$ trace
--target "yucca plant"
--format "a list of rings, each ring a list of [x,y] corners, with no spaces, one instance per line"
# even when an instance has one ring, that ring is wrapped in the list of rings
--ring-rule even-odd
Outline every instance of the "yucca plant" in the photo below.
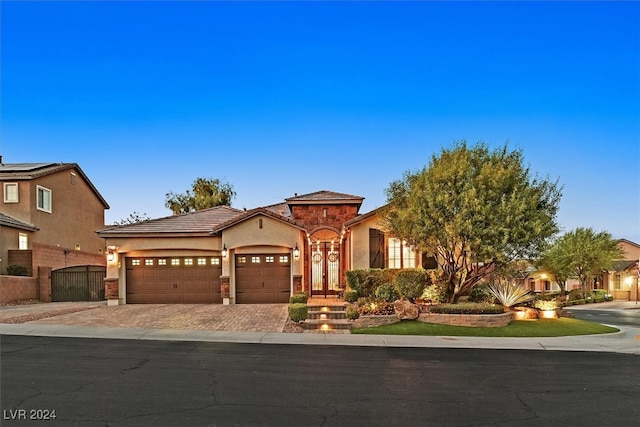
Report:
[[[488,289],[504,307],[510,308],[512,306],[530,301],[535,298],[535,297],[525,285],[513,283],[503,283],[494,283],[489,285]]]

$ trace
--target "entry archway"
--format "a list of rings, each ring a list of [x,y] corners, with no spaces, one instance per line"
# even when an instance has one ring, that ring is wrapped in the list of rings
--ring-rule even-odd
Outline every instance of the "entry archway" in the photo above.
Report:
[[[308,237],[310,241],[309,252],[311,271],[311,295],[337,295],[340,290],[339,286],[341,274],[340,267],[341,246],[340,235],[334,230],[325,228],[316,231]]]

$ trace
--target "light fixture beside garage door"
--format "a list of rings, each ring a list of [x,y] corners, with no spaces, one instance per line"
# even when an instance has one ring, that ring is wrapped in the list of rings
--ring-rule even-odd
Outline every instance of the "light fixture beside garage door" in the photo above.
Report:
[[[221,253],[223,258],[226,258],[228,254],[228,251],[226,245],[227,244],[223,244],[222,252]]]
[[[107,261],[109,262],[113,262],[115,259],[115,255],[116,247],[114,246],[107,246]]]
[[[293,255],[295,259],[298,259],[300,255],[300,250],[299,250],[297,242],[296,243],[295,248],[293,250]]]

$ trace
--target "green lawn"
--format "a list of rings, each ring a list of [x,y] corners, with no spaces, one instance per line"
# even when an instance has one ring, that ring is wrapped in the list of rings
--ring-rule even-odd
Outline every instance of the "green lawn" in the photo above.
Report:
[[[405,320],[395,324],[375,327],[350,329],[352,334],[408,335],[439,336],[466,336],[489,337],[549,337],[611,333],[619,331],[615,328],[581,320],[569,318],[560,318],[558,319],[517,320],[510,322],[507,326],[498,328],[484,327],[467,327],[436,324]]]

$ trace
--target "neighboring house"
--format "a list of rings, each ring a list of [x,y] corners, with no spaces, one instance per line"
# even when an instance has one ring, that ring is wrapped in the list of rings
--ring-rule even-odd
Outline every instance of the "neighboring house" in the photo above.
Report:
[[[79,166],[74,163],[27,163],[3,164],[0,156],[0,274],[6,274],[6,266],[13,264],[25,265],[33,276],[40,265],[54,269],[80,265],[105,265],[104,240],[98,237],[94,231],[104,228],[104,211],[110,207]]]
[[[139,303],[286,303],[293,292],[304,291],[316,296],[336,295],[345,281],[345,272],[352,269],[418,267],[421,263],[420,255],[398,240],[385,235],[378,224],[379,209],[362,215],[358,213],[363,201],[362,197],[329,191],[318,192],[287,198],[283,203],[242,211],[226,206],[221,206],[186,214],[107,228],[97,233],[105,239],[110,261],[107,267],[107,284],[114,289],[106,291],[111,304]]]
[[[624,239],[619,239],[618,242],[623,251],[623,259],[614,261],[611,270],[603,272],[600,276],[594,278],[593,282],[589,284],[589,289],[603,289],[611,293],[614,299],[621,300],[640,301],[640,294],[638,282],[638,263],[640,259],[640,245],[631,241]],[[526,279],[531,290],[541,293],[546,292],[554,292],[559,290],[559,286],[544,271],[532,271]],[[569,279],[566,284],[567,291],[580,288],[580,284],[578,280],[574,279]]]

